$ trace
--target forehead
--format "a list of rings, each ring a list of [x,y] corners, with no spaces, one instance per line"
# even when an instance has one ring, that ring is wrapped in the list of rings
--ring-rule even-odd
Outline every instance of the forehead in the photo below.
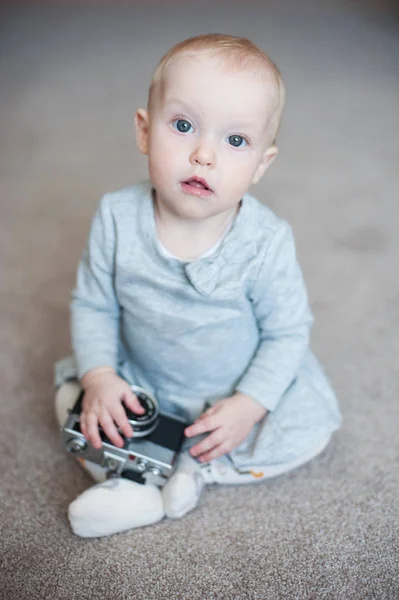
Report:
[[[249,124],[261,120],[267,119],[276,107],[278,95],[277,85],[273,75],[264,68],[236,69],[228,66],[216,57],[200,56],[188,56],[175,59],[165,70],[163,86],[163,99],[162,103],[164,107],[172,107],[179,104],[196,112],[198,116],[211,115],[232,121],[238,121]]]

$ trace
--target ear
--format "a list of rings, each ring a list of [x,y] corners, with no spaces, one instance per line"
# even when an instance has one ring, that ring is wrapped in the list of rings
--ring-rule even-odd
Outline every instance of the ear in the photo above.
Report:
[[[138,109],[135,115],[136,138],[137,146],[139,150],[142,154],[147,155],[149,150],[149,119],[147,110],[143,109]]]
[[[276,157],[278,153],[278,149],[275,145],[271,145],[266,151],[256,171],[252,181],[252,185],[258,183],[261,178],[268,167],[269,167]]]

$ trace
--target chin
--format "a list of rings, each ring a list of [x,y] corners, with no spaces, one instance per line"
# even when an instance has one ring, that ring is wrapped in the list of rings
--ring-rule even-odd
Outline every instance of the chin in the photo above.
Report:
[[[194,208],[190,210],[191,209],[187,207],[187,209],[182,211],[182,207],[178,207],[178,208],[175,212],[176,215],[180,218],[187,220],[193,220],[193,221],[201,219],[206,219],[206,218],[211,215],[205,213],[203,210],[199,210]]]

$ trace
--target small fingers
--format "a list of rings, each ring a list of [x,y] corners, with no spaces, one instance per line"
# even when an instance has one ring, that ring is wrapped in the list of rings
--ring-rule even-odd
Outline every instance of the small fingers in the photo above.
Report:
[[[84,437],[86,438],[88,437],[86,423],[85,418],[85,414],[83,413],[82,412],[79,419],[79,423],[80,429]]]
[[[187,438],[193,437],[200,434],[215,430],[220,424],[216,415],[214,414],[205,414],[187,428],[186,428],[184,432]]]
[[[201,462],[210,462],[210,461],[221,457],[231,451],[231,447],[225,443],[221,443],[213,448],[209,451],[201,455],[198,459]]]
[[[190,449],[190,454],[194,457],[199,457],[200,460],[208,453],[223,442],[223,437],[220,431],[216,431],[208,436]]]
[[[118,447],[124,447],[124,441],[118,432],[111,415],[107,412],[108,413],[103,413],[100,417],[100,423],[102,427],[105,434],[114,445]],[[97,447],[101,447],[101,440],[100,442],[100,446],[94,446]]]
[[[88,413],[83,413],[80,418],[80,428],[82,433],[87,440],[89,440],[94,448],[99,449],[102,447],[102,441],[99,432],[99,425],[100,423],[108,438],[117,446],[123,447],[124,442],[119,434],[113,421],[109,416],[103,415],[100,420],[95,412],[90,412]],[[132,429],[126,418],[126,415],[122,408],[122,414],[116,414],[114,418],[117,423],[126,437],[132,437],[133,433]]]
[[[129,438],[133,437],[134,433],[132,427],[127,418],[126,413],[122,406],[123,405],[116,405],[111,414],[112,419],[115,421],[116,425],[120,428],[122,432],[125,437]]]
[[[123,395],[123,399],[127,407],[135,413],[138,414],[142,414],[146,411],[145,410],[134,393],[129,390],[130,391],[127,392]]]
[[[93,412],[90,412],[86,414],[84,429],[85,428],[86,433],[84,433],[85,437],[92,443],[93,447],[98,449],[101,448],[102,444],[98,429],[98,419],[97,414]]]

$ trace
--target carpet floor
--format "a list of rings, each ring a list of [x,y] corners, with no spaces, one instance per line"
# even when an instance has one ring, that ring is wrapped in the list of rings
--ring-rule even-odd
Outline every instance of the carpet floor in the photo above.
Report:
[[[398,360],[399,295],[398,278],[399,25],[397,9],[388,3],[295,2],[155,2],[3,3],[0,9],[0,196],[0,469],[0,598],[6,600],[127,600],[253,600],[395,600],[399,599],[398,508],[399,477]],[[246,36],[264,48],[278,64],[287,86],[287,103],[280,140],[281,155],[253,193],[292,225],[315,316],[312,345],[333,383],[343,412],[343,425],[329,448],[316,460],[292,474],[252,486],[207,487],[198,508],[185,517],[104,539],[82,540],[72,535],[67,518],[67,505],[92,482],[61,448],[53,408],[53,363],[70,352],[67,304],[93,211],[103,193],[121,188],[146,177],[146,162],[135,148],[133,124],[134,108],[145,105],[151,73],[162,54],[177,41],[198,33],[218,31]]]

